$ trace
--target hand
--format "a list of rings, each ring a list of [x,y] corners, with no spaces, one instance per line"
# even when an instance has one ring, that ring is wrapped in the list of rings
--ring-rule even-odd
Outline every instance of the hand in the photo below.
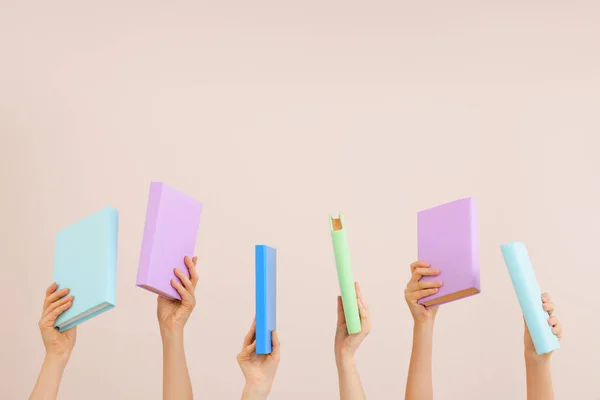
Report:
[[[405,289],[405,299],[415,322],[415,324],[420,323],[433,323],[438,310],[437,306],[428,308],[418,303],[418,300],[438,292],[438,288],[442,286],[442,282],[419,282],[423,276],[435,276],[439,275],[440,271],[435,269],[430,269],[429,263],[418,261],[411,264],[410,267],[412,276]]]
[[[562,338],[562,326],[558,320],[553,314],[555,309],[554,305],[551,300],[549,294],[545,293],[542,296],[542,303],[543,309],[547,312],[549,316],[548,323],[552,328],[552,332],[557,336],[559,340]],[[552,354],[552,352],[545,354],[541,355],[537,355],[532,339],[525,320],[524,321],[524,346],[526,355],[531,356],[535,356],[547,358]]]
[[[359,284],[355,282],[355,289],[357,297],[360,318],[361,320],[361,332],[354,334],[348,334],[341,295],[337,299],[337,324],[335,336],[334,350],[337,363],[341,362],[347,359],[353,359],[355,353],[362,342],[370,332],[371,328],[371,323],[369,315],[369,311],[365,300],[361,292]]]
[[[60,314],[72,306],[73,296],[67,296],[69,289],[65,288],[57,291],[57,284],[53,283],[46,291],[46,297],[43,306],[43,311],[42,316],[38,324],[46,351],[46,355],[59,357],[64,359],[68,359],[75,344],[76,340],[76,326],[63,332],[59,332],[53,325]]]
[[[270,393],[274,379],[280,360],[280,342],[276,331],[272,331],[272,350],[271,354],[261,355],[256,354],[256,318],[249,331],[244,339],[241,352],[237,356],[237,361],[241,369],[245,379],[245,385],[243,399],[248,398],[265,398]]]
[[[196,269],[197,257],[190,259],[187,255],[184,259],[185,264],[188,269],[190,275],[190,279],[179,269],[175,269],[175,275],[180,279],[181,283],[175,279],[171,280],[171,284],[181,296],[181,300],[171,300],[158,296],[157,303],[157,315],[162,336],[169,333],[181,333],[194,308],[196,303],[195,292],[195,288],[198,282],[198,275]]]

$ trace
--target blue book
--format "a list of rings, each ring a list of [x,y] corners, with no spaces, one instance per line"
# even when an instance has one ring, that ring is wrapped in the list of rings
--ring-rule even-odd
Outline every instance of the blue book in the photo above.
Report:
[[[276,329],[276,249],[270,247],[265,245],[256,245],[255,250],[256,284],[255,282],[256,294],[256,354],[270,354],[272,350],[272,331]]]
[[[542,298],[542,293],[538,283],[526,248],[524,244],[519,242],[514,242],[506,244],[500,246],[527,325],[529,331],[537,354],[545,354],[554,351],[560,347],[558,339],[552,332],[552,327],[548,324],[549,314],[543,309]]]
[[[55,325],[61,332],[73,327],[114,307],[116,298],[116,279],[118,228],[118,211],[109,206],[58,232],[56,238],[53,280],[58,284],[58,289],[69,288],[70,293],[74,298],[71,308],[62,313],[56,320]]]

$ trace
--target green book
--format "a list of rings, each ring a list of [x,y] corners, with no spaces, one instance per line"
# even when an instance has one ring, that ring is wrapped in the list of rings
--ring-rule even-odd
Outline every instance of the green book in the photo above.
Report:
[[[330,217],[330,225],[335,259],[339,284],[347,328],[349,334],[356,334],[361,332],[361,324],[356,293],[352,271],[350,255],[345,226],[342,215],[339,213],[337,217]]]

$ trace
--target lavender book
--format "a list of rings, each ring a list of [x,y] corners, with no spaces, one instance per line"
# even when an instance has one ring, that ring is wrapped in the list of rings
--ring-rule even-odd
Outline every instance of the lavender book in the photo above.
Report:
[[[420,299],[418,303],[427,307],[434,306],[454,301],[480,293],[480,275],[476,210],[474,198],[465,198],[419,212],[417,217],[418,231],[418,260],[428,262],[431,268],[439,269],[441,275],[421,277],[421,281],[442,281],[443,285],[438,292],[433,295]]]
[[[189,276],[188,270],[184,263],[184,256],[193,257],[202,208],[202,204],[189,196],[160,182],[151,182],[140,259],[136,285],[171,300],[180,300],[180,295],[171,285],[171,279],[178,279],[174,273],[174,268],[178,268]]]

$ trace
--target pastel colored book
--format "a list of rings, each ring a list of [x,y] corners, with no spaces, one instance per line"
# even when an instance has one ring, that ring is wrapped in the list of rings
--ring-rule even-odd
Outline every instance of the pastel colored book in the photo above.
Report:
[[[439,276],[422,276],[421,281],[427,282],[442,281],[443,283],[438,292],[419,300],[418,303],[427,307],[436,306],[468,297],[480,293],[480,270],[478,244],[477,216],[474,198],[465,198],[419,212],[417,216],[418,234],[418,259],[430,264],[430,268],[440,270]]]
[[[193,257],[202,209],[202,204],[193,198],[161,182],[151,182],[150,189],[136,285],[171,300],[181,300],[180,294],[171,286],[171,280],[179,280],[173,272],[176,267],[189,277],[189,272],[184,262],[185,256]]]
[[[330,218],[330,225],[334,255],[345,318],[347,326],[347,330],[349,334],[361,333],[361,322],[358,308],[358,304],[353,275],[346,228],[343,216],[339,214]]]
[[[525,245],[519,242],[514,242],[501,245],[501,250],[511,278],[521,308],[537,354],[545,354],[554,351],[560,347],[558,337],[552,333],[552,327],[548,324],[549,314],[543,309],[542,296],[542,292],[539,285]]]
[[[69,295],[74,296],[72,306],[58,317],[54,325],[62,332],[115,307],[116,303],[116,279],[118,236],[118,211],[110,207],[107,207],[63,229],[56,234],[53,279],[58,285],[58,290],[65,288],[70,288]]]
[[[272,331],[276,329],[276,249],[265,245],[255,245],[255,262],[256,318],[256,354],[270,354],[272,351]]]

